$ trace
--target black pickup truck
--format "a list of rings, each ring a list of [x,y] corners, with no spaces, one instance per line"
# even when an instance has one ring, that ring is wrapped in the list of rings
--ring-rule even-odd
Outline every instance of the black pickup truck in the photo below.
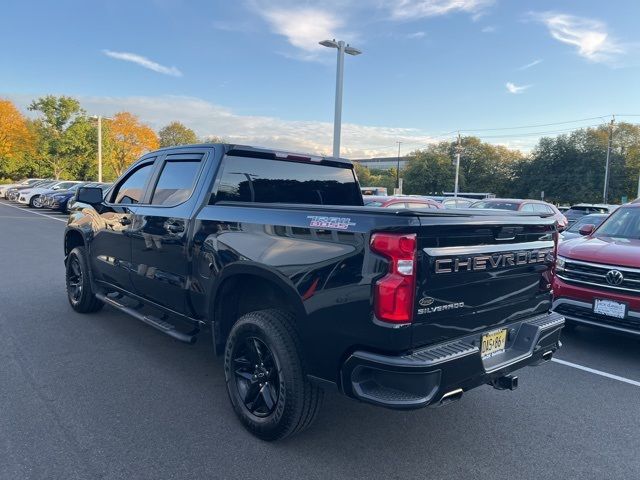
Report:
[[[81,188],[64,234],[67,296],[76,312],[95,312],[106,303],[181,341],[193,342],[200,331],[211,332],[215,354],[224,355],[224,369],[230,401],[241,422],[254,434],[265,440],[277,440],[306,428],[316,416],[325,389],[333,388],[352,398],[389,408],[408,409],[457,401],[466,390],[488,383],[498,389],[513,389],[518,385],[513,370],[547,361],[559,347],[563,318],[548,311],[557,237],[553,218],[508,212],[365,207],[351,162],[234,145],[205,144],[164,149],[150,153],[131,166],[106,194],[96,188]]]

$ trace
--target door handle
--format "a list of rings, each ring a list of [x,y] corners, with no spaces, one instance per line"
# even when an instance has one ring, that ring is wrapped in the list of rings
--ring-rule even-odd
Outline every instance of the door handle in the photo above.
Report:
[[[175,233],[184,232],[184,225],[178,224],[169,224],[167,227],[168,231],[172,233]]]
[[[127,217],[122,217],[119,219],[119,223],[124,226],[129,225],[131,224],[131,220]]]

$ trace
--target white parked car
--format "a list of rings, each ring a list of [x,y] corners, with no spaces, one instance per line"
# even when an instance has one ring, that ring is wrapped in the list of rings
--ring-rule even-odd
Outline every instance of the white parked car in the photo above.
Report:
[[[41,208],[42,206],[40,199],[43,194],[51,193],[60,190],[65,190],[80,182],[74,181],[60,181],[46,187],[29,189],[21,190],[18,199],[18,203],[25,204],[33,208]]]
[[[43,179],[33,178],[29,178],[17,183],[11,184],[6,184],[0,185],[0,198],[6,198],[8,190],[15,187],[19,187],[30,186],[39,182]]]

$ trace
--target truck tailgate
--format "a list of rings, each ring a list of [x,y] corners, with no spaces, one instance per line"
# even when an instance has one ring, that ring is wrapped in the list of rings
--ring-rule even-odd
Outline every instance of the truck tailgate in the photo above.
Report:
[[[552,219],[511,215],[505,218],[479,217],[465,219],[464,224],[429,224],[429,218],[421,218],[422,227],[418,239],[418,273],[414,315],[412,341],[414,347],[432,344],[467,335],[494,329],[519,319],[547,311],[550,307],[550,286],[554,249],[555,226]]]

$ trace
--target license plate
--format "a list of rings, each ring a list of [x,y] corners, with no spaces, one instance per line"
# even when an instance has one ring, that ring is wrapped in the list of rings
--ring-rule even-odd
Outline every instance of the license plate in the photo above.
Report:
[[[594,313],[616,318],[623,319],[625,318],[627,305],[623,303],[605,299],[595,299],[594,303],[593,308]]]
[[[503,352],[505,348],[507,336],[507,329],[502,329],[500,330],[492,331],[482,336],[481,349],[481,357],[483,358],[490,357],[496,354]]]

